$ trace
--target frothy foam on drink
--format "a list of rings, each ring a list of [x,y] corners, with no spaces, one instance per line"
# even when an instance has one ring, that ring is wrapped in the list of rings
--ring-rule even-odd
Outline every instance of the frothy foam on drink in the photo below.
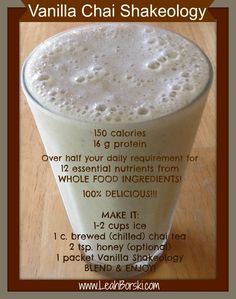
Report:
[[[65,116],[77,119],[96,122],[133,122],[151,119],[163,116],[179,109],[191,103],[204,89],[208,83],[209,73],[209,65],[207,59],[200,49],[184,38],[174,33],[152,26],[133,23],[107,23],[76,28],[53,37],[42,43],[32,54],[26,65],[25,72],[25,80],[27,88],[31,94],[41,105],[50,110]]]

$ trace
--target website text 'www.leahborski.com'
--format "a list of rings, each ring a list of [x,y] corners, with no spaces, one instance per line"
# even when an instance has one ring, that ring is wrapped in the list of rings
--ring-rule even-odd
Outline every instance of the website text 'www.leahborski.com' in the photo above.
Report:
[[[85,282],[78,282],[78,289],[81,291],[149,291],[158,291],[160,290],[160,286],[159,282],[137,280],[130,282],[131,281],[119,280],[115,280],[107,281],[100,280],[96,281],[90,282],[83,281]]]

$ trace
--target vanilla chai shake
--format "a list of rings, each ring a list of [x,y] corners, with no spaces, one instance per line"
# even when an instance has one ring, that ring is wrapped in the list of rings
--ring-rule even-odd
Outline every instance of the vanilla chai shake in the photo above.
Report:
[[[90,265],[87,269],[105,272],[122,272],[123,276],[134,275],[149,268],[152,263],[158,260],[164,249],[169,250],[166,244],[178,193],[183,177],[187,157],[191,149],[206,99],[212,76],[211,66],[207,57],[197,46],[186,39],[172,32],[161,29],[156,26],[134,23],[106,23],[83,26],[66,31],[47,40],[38,46],[25,62],[22,74],[22,84],[48,155],[62,157],[57,161],[50,162],[73,230],[81,244],[81,253]]]

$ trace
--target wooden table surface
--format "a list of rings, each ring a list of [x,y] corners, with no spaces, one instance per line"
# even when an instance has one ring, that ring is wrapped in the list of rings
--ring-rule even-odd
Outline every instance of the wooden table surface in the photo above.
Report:
[[[39,134],[23,93],[21,93],[20,106],[20,278],[25,279],[91,279],[102,278],[100,274],[92,272],[84,272],[84,262],[72,262],[63,264],[56,261],[56,254],[70,254],[67,243],[54,239],[54,232],[69,234],[71,229],[49,164],[41,162],[41,155],[45,153]],[[199,162],[192,166],[188,166],[184,181],[179,198],[172,229],[173,233],[186,234],[187,238],[185,241],[171,241],[172,248],[169,254],[176,255],[184,255],[183,261],[179,263],[170,263],[160,262],[155,272],[144,274],[139,278],[158,279],[194,279],[214,278],[216,269],[215,259],[216,255],[216,115],[216,102],[215,79],[213,83],[193,148],[192,154],[199,156]],[[212,62],[215,70],[216,48],[215,23],[158,23],[162,27],[173,30],[189,38],[202,47]],[[21,62],[26,58],[30,51],[46,38],[57,33],[83,23],[21,23],[20,33],[21,53]]]

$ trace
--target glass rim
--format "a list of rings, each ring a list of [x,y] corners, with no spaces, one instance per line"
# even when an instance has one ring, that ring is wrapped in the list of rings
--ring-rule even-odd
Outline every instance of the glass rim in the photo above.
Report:
[[[197,48],[198,48],[201,53],[205,58],[208,65],[209,74],[203,89],[187,104],[177,109],[163,115],[151,118],[140,120],[116,122],[101,121],[97,121],[85,119],[77,118],[72,116],[64,115],[57,111],[52,110],[40,103],[30,92],[26,83],[25,76],[25,71],[27,64],[31,57],[43,43],[58,36],[62,35],[73,30],[86,27],[95,26],[103,23],[96,23],[94,24],[85,24],[78,26],[76,26],[58,33],[46,39],[33,49],[28,55],[24,61],[21,69],[20,78],[22,88],[27,99],[29,99],[37,106],[41,109],[48,113],[63,119],[74,121],[80,123],[85,123],[97,125],[115,126],[119,126],[123,124],[128,125],[132,125],[145,123],[166,118],[183,111],[188,109],[206,94],[210,87],[213,80],[213,67],[211,61],[205,53],[196,43],[182,35],[173,31],[159,27],[161,30],[176,34],[177,35],[188,41],[192,44]],[[141,23],[146,25],[144,26],[154,27],[159,25],[146,24],[145,21]],[[116,23],[115,21],[111,23]],[[136,23],[135,21],[131,23]]]

